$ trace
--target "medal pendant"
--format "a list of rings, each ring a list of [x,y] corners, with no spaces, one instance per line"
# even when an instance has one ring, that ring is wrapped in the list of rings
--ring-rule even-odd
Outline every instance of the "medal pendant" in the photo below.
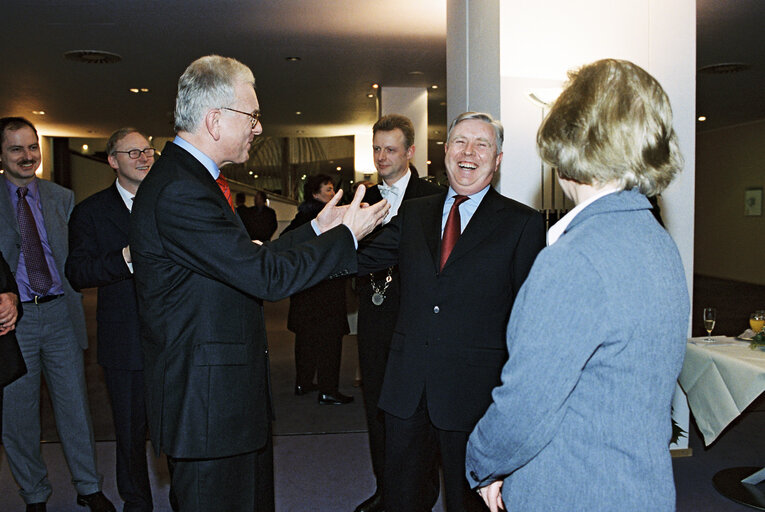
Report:
[[[378,292],[374,292],[372,296],[371,300],[374,305],[379,306],[383,303],[385,298],[384,295]]]

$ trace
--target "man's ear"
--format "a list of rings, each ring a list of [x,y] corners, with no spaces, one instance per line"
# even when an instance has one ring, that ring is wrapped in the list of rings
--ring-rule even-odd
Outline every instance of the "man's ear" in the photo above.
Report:
[[[221,128],[220,124],[221,120],[221,111],[218,109],[210,109],[206,114],[204,118],[205,127],[207,131],[213,139],[213,140],[218,141],[220,138],[220,134]]]
[[[406,156],[407,160],[411,160],[413,157],[415,153],[415,145],[413,144],[407,149],[406,154]]]
[[[502,157],[503,157],[503,153],[499,153],[496,158],[496,161],[495,168],[494,172],[497,173],[501,165]]]
[[[118,168],[118,164],[115,156],[113,155],[108,155],[107,159],[110,166],[110,167],[116,171]]]

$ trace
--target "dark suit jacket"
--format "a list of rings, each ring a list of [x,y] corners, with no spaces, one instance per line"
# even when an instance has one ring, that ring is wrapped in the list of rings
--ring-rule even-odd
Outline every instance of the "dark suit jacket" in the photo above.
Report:
[[[505,331],[514,298],[527,275],[537,254],[545,244],[543,220],[539,213],[490,189],[457,242],[443,270],[438,271],[442,212],[446,194],[414,199],[403,204],[397,216],[372,240],[359,250],[359,271],[368,271],[398,263],[401,277],[401,304],[391,346],[379,408],[398,417],[407,418],[413,414],[426,389],[427,407],[433,424],[440,429],[469,432],[491,403],[491,389],[500,383],[500,373],[507,356]]]
[[[400,283],[398,269],[394,268],[391,282],[385,293],[385,301],[379,306],[372,305],[371,299],[373,292],[369,273],[361,275],[357,278],[357,290],[359,297],[358,334],[360,342],[383,347],[380,356],[380,364],[384,363],[392,335],[398,310],[400,298]],[[402,201],[407,201],[415,198],[444,193],[445,188],[418,178],[414,173],[408,182]],[[378,186],[368,188],[363,201],[374,204],[382,199]],[[376,285],[384,284],[388,269],[376,272],[374,278]],[[380,226],[376,232],[384,227]]]
[[[250,236],[253,240],[267,241],[270,240],[277,228],[278,224],[275,211],[266,205],[260,212],[256,206],[251,207],[240,205],[235,209]]]
[[[253,243],[207,169],[188,152],[170,142],[138,190],[131,217],[130,245],[134,266],[144,353],[150,435],[156,449],[178,458],[214,458],[250,452],[264,446],[269,431],[270,411],[267,371],[267,349],[261,299],[277,301],[323,279],[357,271],[352,234],[341,225],[317,237],[309,224],[262,246]]]
[[[15,331],[11,331],[0,337],[0,421],[2,418],[2,388],[21,376],[26,373],[26,367],[15,336]],[[14,275],[0,252],[0,293],[15,293],[18,297],[18,290]],[[17,324],[20,319],[22,314],[22,308],[20,302],[18,308],[18,315]]]
[[[49,243],[56,263],[57,270],[62,280],[66,302],[75,337],[81,348],[86,349],[88,342],[81,294],[75,291],[66,278],[64,269],[68,251],[68,229],[67,224],[74,205],[74,195],[72,191],[47,180],[37,179],[42,206],[45,226]],[[18,265],[21,248],[21,239],[17,219],[7,189],[5,176],[0,173],[0,250],[14,273]]]
[[[142,370],[143,358],[138,329],[137,301],[133,277],[122,256],[122,250],[128,243],[130,214],[117,189],[115,184],[85,199],[74,208],[69,224],[70,249],[66,264],[66,275],[75,289],[98,287],[97,317],[98,331],[98,363],[109,368],[127,370]]]

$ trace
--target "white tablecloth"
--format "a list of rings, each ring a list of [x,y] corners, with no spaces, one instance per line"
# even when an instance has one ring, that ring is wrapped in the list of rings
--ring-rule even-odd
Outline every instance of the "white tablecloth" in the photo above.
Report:
[[[765,389],[765,351],[749,349],[749,342],[741,342],[729,337],[714,336],[715,342],[708,344],[700,342],[703,338],[691,338],[688,343],[683,367],[678,381],[687,395],[690,409],[703,436],[706,445],[711,444],[728,424],[746,409]]]

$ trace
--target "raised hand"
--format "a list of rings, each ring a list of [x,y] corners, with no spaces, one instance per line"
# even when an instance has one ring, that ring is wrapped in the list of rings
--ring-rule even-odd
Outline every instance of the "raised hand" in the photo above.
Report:
[[[361,204],[366,191],[366,187],[359,186],[350,205],[346,209],[342,219],[342,223],[349,227],[359,240],[371,232],[375,227],[381,223],[387,214],[390,208],[390,204],[384,199],[373,205]]]

